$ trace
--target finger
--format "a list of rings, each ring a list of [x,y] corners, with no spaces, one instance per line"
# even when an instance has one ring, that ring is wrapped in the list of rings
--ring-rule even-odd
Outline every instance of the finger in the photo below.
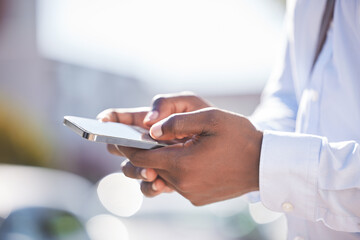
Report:
[[[203,100],[197,97],[191,92],[184,92],[179,94],[168,94],[158,95],[154,97],[152,105],[152,109],[146,116],[144,120],[144,124],[149,127],[155,123],[165,118],[174,113],[178,113],[187,112],[211,106]]]
[[[156,179],[158,175],[155,171],[154,169],[149,169],[136,167],[128,160],[127,160],[123,162],[122,166],[122,170],[125,176],[136,179],[141,179],[145,181],[151,182],[155,180]]]
[[[127,109],[125,108],[123,109],[119,108],[117,109],[109,109],[105,110],[99,114],[98,114],[97,118],[101,121],[108,122],[117,122],[129,125],[133,125],[145,128],[147,128],[147,126],[145,126],[143,122],[145,117],[149,110],[149,108],[131,108]]]
[[[183,144],[175,144],[170,146],[154,149],[148,150],[126,147],[121,146],[117,145],[117,147],[131,162],[134,166],[143,168],[164,169],[172,169],[175,163],[178,154],[182,152],[178,149],[183,148]]]
[[[158,178],[153,182],[148,182],[142,181],[141,184],[141,190],[144,195],[148,197],[153,197],[158,195],[164,192],[168,192],[169,191],[169,187],[167,187],[165,183],[162,179]]]
[[[111,144],[107,144],[107,148],[108,152],[109,152],[114,155],[121,156],[123,157],[124,155],[115,145]]]
[[[147,196],[154,196],[154,194],[160,194],[161,192],[170,193],[174,191],[172,187],[168,186],[168,184],[162,179],[157,174],[154,169],[146,169],[138,168],[132,165],[130,161],[127,158],[122,164],[122,169],[125,176],[132,178],[138,179],[142,179],[144,183],[142,184],[147,185],[142,187],[146,188],[144,190]],[[146,176],[144,176],[143,170],[147,170]],[[147,183],[149,184],[145,184],[145,182]]]
[[[117,121],[117,117],[116,113],[117,109],[115,108],[110,108],[108,109],[107,109],[99,113],[96,117],[96,119],[101,120],[99,121],[104,121],[108,122],[108,121],[112,122],[116,122]]]
[[[156,171],[158,175],[158,178],[161,178],[164,182],[166,185],[165,189],[164,187],[164,192],[169,192],[169,193],[174,191],[178,191],[180,190],[176,187],[177,183],[177,178],[176,173],[171,174],[171,173],[165,170],[163,170],[157,169]]]
[[[170,193],[174,191],[174,187],[159,176],[155,181],[153,181],[151,186],[153,191],[160,192],[158,191],[163,192]]]
[[[187,113],[175,114],[168,117],[153,125],[150,129],[150,134],[154,139],[161,140],[165,140],[182,139],[186,137],[192,137],[198,135],[208,135],[213,134],[215,130],[222,115],[220,110],[211,108],[204,109]]]

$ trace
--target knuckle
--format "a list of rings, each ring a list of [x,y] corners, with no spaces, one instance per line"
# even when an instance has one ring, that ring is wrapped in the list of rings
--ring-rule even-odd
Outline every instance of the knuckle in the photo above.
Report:
[[[177,115],[173,115],[169,117],[163,125],[162,127],[165,132],[168,133],[175,133],[175,129],[178,129],[178,119]]]
[[[217,118],[220,113],[220,110],[216,108],[209,108],[207,112],[208,113],[210,117],[215,118]]]
[[[166,96],[162,94],[160,94],[156,95],[153,99],[153,104],[152,102],[153,107],[159,107],[164,104],[166,103],[167,99],[167,97]]]
[[[184,129],[186,125],[186,121],[185,117],[181,116],[177,116],[175,117],[174,118],[174,125],[175,129],[180,129],[180,130]]]
[[[135,167],[140,167],[141,163],[143,162],[143,158],[139,151],[134,151],[132,152],[127,156],[129,160],[130,160]]]
[[[219,126],[221,119],[222,112],[218,109],[214,108],[212,108],[208,110],[206,116],[207,114],[206,119],[211,127],[214,128],[218,126]]]
[[[190,94],[188,94],[187,97],[191,102],[196,103],[202,100],[200,99],[202,98],[200,98],[194,94],[192,93]]]
[[[172,128],[176,127],[179,121],[179,119],[178,115],[175,114],[175,115],[170,116],[167,121],[167,125],[171,126]]]
[[[104,117],[109,118],[110,121],[117,121],[117,109],[115,108],[111,108],[104,110],[100,115],[103,119]]]
[[[184,116],[177,114],[170,116],[166,122],[163,126],[165,129],[165,131],[172,133],[173,133],[175,136],[177,132],[182,132],[183,128],[184,130],[186,126],[186,120]],[[180,135],[179,137],[181,137]]]

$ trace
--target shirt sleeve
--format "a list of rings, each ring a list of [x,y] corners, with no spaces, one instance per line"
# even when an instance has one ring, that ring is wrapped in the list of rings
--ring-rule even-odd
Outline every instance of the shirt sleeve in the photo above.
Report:
[[[313,222],[320,221],[333,230],[351,232],[360,232],[360,155],[359,144],[353,141],[329,143],[326,138],[312,135],[271,131],[265,131],[263,141],[260,164],[260,192],[262,203],[268,208],[274,211],[285,212]]]
[[[258,129],[263,130],[294,131],[295,129],[296,116],[298,109],[298,103],[295,90],[291,65],[291,61],[289,43],[287,42],[283,56],[281,57],[274,70],[263,92],[260,104],[250,118],[250,119]]]

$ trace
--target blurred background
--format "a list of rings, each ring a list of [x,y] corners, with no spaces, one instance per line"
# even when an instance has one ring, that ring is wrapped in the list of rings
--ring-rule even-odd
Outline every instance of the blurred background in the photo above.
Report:
[[[284,217],[266,210],[261,204],[247,204],[243,197],[203,207],[195,207],[176,194],[169,194],[151,199],[142,199],[137,182],[126,180],[120,172],[121,158],[110,155],[103,144],[87,142],[62,126],[63,115],[72,115],[95,118],[98,113],[107,108],[149,106],[155,94],[188,90],[196,93],[219,107],[250,116],[259,102],[261,92],[281,49],[282,37],[282,25],[285,9],[285,2],[280,0],[33,0],[0,0],[0,163],[0,218],[0,230],[13,233],[4,239],[40,239],[44,231],[47,235],[44,239],[88,239],[93,239],[286,239],[286,226]],[[35,237],[34,226],[27,219],[55,224],[40,229]],[[19,225],[28,226],[29,230],[19,229]]]

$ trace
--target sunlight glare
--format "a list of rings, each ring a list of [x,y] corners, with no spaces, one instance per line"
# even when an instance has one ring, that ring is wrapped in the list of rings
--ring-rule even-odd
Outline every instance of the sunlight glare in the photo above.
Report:
[[[97,190],[98,196],[101,202],[106,209],[112,213],[122,217],[126,217],[130,216],[134,214],[140,209],[142,202],[143,198],[140,189],[139,184],[136,180],[128,178],[122,173],[113,173],[105,177],[99,182]]]
[[[103,214],[94,217],[89,220],[86,224],[86,228],[89,235],[92,240],[111,240],[116,239],[127,240],[129,239],[128,232],[125,226],[119,219],[115,217],[110,215]]]

